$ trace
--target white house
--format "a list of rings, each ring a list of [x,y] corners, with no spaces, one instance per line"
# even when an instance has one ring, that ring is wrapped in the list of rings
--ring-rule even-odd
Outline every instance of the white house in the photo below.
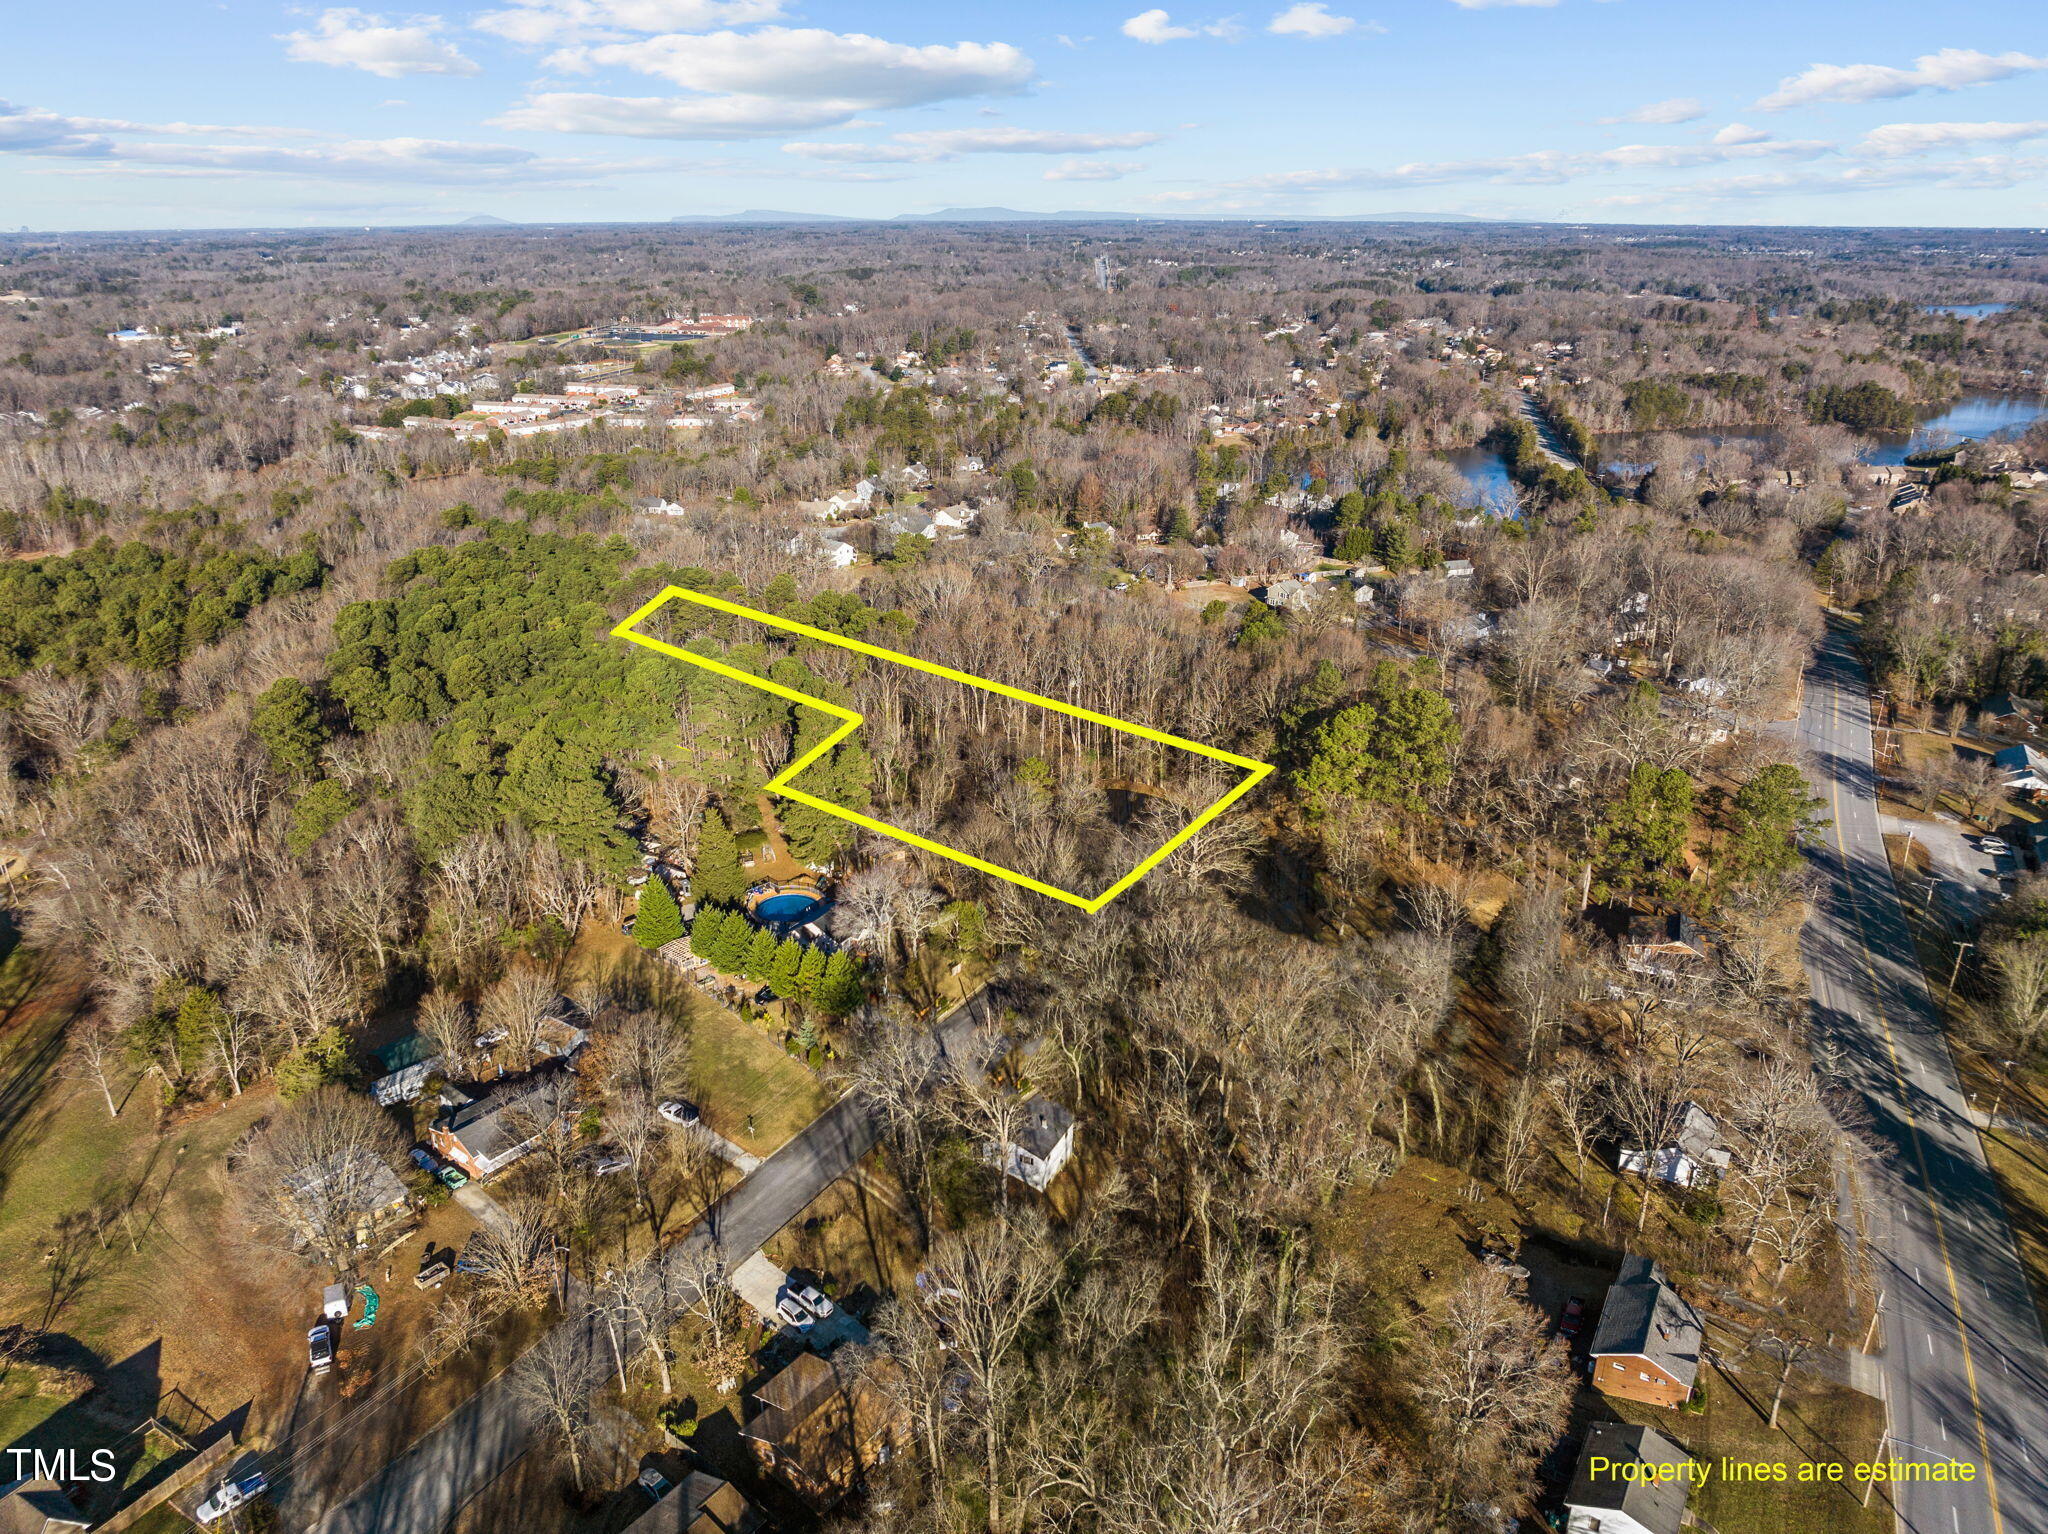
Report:
[[[686,509],[680,504],[661,495],[637,498],[631,502],[632,510],[638,513],[660,515],[679,515]]]
[[[1689,1488],[1698,1472],[1691,1457],[1652,1428],[1603,1421],[1590,1426],[1575,1476],[1565,1498],[1566,1534],[1678,1534],[1684,1524]]]
[[[1696,1103],[1687,1102],[1680,1107],[1676,1131],[1670,1144],[1652,1150],[1624,1148],[1617,1161],[1621,1171],[1651,1177],[1679,1187],[1690,1188],[1719,1176],[1731,1165],[1731,1154],[1722,1142],[1716,1120]]]
[[[1034,1094],[1024,1105],[1024,1117],[1011,1139],[1002,1145],[996,1159],[1000,1159],[1004,1172],[1043,1193],[1072,1157],[1077,1121],[1068,1109],[1041,1094]]]
[[[793,556],[814,558],[825,563],[831,568],[842,569],[852,566],[858,559],[857,551],[844,541],[813,532],[805,532],[792,537],[786,544],[786,552]]]

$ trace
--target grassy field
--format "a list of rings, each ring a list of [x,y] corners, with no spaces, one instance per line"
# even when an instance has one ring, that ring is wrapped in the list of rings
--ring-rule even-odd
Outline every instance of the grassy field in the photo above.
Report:
[[[252,1386],[273,1374],[289,1351],[275,1341],[285,1333],[268,1264],[254,1264],[219,1241],[226,1190],[218,1168],[227,1151],[273,1103],[257,1091],[162,1125],[149,1083],[117,1092],[118,1116],[110,1117],[98,1087],[61,1072],[63,1030],[76,1006],[80,988],[62,973],[39,970],[36,956],[17,952],[0,973],[5,1012],[0,1028],[0,1320],[51,1334],[43,1350],[51,1361],[98,1385],[89,1410],[66,1417],[90,1417],[93,1432],[114,1431],[154,1407],[156,1395],[175,1386],[217,1415],[250,1400]],[[37,1430],[67,1406],[68,1396],[39,1393],[19,1370],[0,1386],[0,1444],[38,1443]]]
[[[1867,1509],[1859,1505],[1860,1490],[1853,1482],[1797,1481],[1801,1465],[1855,1464],[1873,1459],[1884,1426],[1882,1402],[1858,1392],[1816,1380],[1796,1378],[1787,1393],[1776,1430],[1766,1425],[1775,1376],[1768,1368],[1735,1377],[1708,1369],[1701,1374],[1704,1411],[1667,1411],[1602,1396],[1602,1413],[1650,1426],[1717,1471],[1692,1499],[1692,1511],[1723,1534],[1890,1534],[1894,1522],[1881,1488]],[[1718,1472],[1722,1459],[1788,1466],[1785,1483],[1724,1481]]]
[[[2048,1142],[1985,1132],[1979,1133],[1989,1161],[1997,1177],[2014,1232],[2019,1257],[2029,1279],[2037,1311],[2048,1328],[2048,1305],[2042,1302],[2048,1291]]]
[[[773,1025],[748,1021],[684,983],[608,924],[590,923],[580,935],[572,961],[584,974],[654,971],[673,996],[673,1004],[687,1009],[692,1031],[692,1088],[709,1127],[764,1157],[782,1145],[828,1105],[834,1095],[814,1073],[780,1046]]]

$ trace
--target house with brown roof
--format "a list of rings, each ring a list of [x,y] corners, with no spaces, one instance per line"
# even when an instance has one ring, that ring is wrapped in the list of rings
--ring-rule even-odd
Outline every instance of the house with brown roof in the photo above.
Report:
[[[887,1462],[908,1438],[910,1425],[906,1414],[876,1387],[875,1374],[894,1367],[885,1360],[856,1377],[843,1364],[805,1352],[753,1391],[757,1406],[742,1428],[742,1436],[758,1463],[813,1508],[825,1512],[862,1484],[870,1467]]]
[[[730,1483],[701,1471],[693,1470],[626,1528],[625,1534],[755,1534],[766,1527],[765,1517]]]
[[[1604,1393],[1660,1407],[1676,1407],[1690,1398],[1697,1375],[1704,1332],[1700,1317],[1667,1281],[1660,1268],[1647,1256],[1625,1256],[1616,1281],[1608,1290],[1589,1351],[1592,1383]]]

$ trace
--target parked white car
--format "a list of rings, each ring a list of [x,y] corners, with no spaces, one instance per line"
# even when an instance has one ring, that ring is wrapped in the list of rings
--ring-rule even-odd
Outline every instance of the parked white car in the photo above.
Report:
[[[808,1285],[792,1287],[791,1294],[816,1320],[824,1320],[834,1313],[833,1303],[814,1287]]]

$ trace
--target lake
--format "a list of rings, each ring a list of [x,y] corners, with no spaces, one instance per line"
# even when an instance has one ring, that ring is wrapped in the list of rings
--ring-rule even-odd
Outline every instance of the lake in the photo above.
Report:
[[[1991,302],[1985,303],[1925,306],[1924,313],[1943,314],[1966,319],[1980,319],[2008,311],[2013,306],[2009,303]]]
[[[1911,454],[1952,444],[1965,438],[1984,440],[2003,433],[2014,434],[2048,415],[2048,396],[1986,392],[1967,393],[1953,405],[1928,413],[1911,432],[1876,433],[1862,460],[1872,466],[1901,465]],[[1603,467],[1617,474],[1640,472],[1649,466],[1641,456],[1654,436],[1674,436],[1702,447],[1747,446],[1767,442],[1774,432],[1731,428],[1687,428],[1669,432],[1606,434],[1600,439],[1607,458]],[[1466,479],[1480,503],[1498,507],[1503,495],[1512,495],[1513,487],[1499,454],[1482,447],[1440,455]]]

